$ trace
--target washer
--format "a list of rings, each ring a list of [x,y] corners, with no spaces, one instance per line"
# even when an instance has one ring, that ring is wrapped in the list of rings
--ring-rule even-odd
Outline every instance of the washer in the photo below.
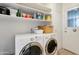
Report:
[[[44,34],[44,54],[47,55],[56,55],[57,53],[57,40],[55,38],[55,34],[54,33],[52,34]]]
[[[18,55],[43,55],[44,54],[44,50],[43,47],[44,46],[43,42],[44,44],[43,39],[43,35],[39,34],[22,34],[20,35],[16,35],[15,38],[15,54]]]

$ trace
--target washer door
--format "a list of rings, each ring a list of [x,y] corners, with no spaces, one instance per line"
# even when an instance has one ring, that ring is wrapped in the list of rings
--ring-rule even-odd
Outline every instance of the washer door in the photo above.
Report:
[[[41,45],[39,44],[41,43],[36,42],[32,42],[30,43],[23,47],[23,48],[19,54],[22,55],[42,55],[43,53],[43,49]]]
[[[45,50],[46,54],[49,54],[47,55],[51,54],[55,54],[55,53],[57,49],[57,41],[55,39],[51,38],[50,38],[47,43],[45,47]]]

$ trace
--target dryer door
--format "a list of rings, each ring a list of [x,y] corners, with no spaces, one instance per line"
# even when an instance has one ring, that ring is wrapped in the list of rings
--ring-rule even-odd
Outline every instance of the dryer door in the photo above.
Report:
[[[41,43],[36,42],[32,42],[30,43],[23,47],[23,48],[19,54],[22,55],[42,55],[43,53],[43,49],[41,45],[39,44]]]
[[[50,55],[48,54],[54,54],[56,52],[57,48],[57,41],[55,39],[51,38],[47,41],[45,48],[45,49],[46,54]]]

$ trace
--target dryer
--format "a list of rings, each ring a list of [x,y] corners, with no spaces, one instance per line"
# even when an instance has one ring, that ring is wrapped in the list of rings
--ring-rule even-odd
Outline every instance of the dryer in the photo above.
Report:
[[[44,54],[47,55],[56,55],[57,53],[57,40],[55,38],[55,34],[53,33],[51,34],[44,34]]]
[[[43,55],[44,54],[43,45],[43,35],[39,34],[22,34],[20,35],[21,34],[15,36],[15,54],[18,55]]]

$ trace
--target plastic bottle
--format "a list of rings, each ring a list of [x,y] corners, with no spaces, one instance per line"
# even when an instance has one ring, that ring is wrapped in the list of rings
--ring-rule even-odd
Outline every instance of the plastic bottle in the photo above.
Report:
[[[18,17],[21,17],[21,11],[18,9],[16,13],[17,18]]]

